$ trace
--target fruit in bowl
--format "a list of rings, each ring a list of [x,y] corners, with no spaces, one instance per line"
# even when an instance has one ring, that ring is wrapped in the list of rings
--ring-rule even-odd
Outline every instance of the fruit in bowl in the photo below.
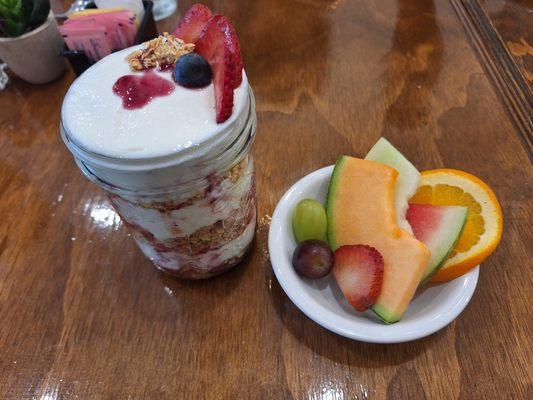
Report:
[[[334,258],[333,253],[329,247],[325,242],[318,240],[306,240],[298,245],[293,254],[292,263],[297,273],[301,276],[312,279],[318,279],[327,276],[330,272],[333,266],[333,262]]]
[[[326,219],[327,241],[334,254],[332,274],[347,301],[358,311],[372,310],[385,322],[391,324],[401,320],[418,289],[428,281],[446,281],[466,273],[490,255],[501,237],[501,210],[494,194],[486,184],[469,174],[453,170],[439,170],[420,173],[404,156],[382,137],[364,159],[342,156],[337,162],[330,177],[326,199]],[[306,232],[321,232],[321,222],[313,228],[310,213],[300,202],[295,208],[293,216],[294,235],[297,240],[302,236],[294,219],[307,221]],[[322,205],[314,202],[315,210]]]
[[[323,206],[316,199],[303,199],[298,203],[294,209],[292,219],[292,225],[295,237],[298,242],[301,242],[313,239],[326,241],[327,221],[326,213]]]
[[[350,305],[358,311],[362,312],[373,306],[382,291],[384,266],[383,256],[374,248],[366,245],[345,245],[338,248],[335,252],[335,262],[333,274],[338,284]]]

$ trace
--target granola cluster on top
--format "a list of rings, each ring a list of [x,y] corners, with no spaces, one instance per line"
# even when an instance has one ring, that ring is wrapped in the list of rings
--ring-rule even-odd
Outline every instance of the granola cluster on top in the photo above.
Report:
[[[142,48],[129,54],[126,59],[129,64],[132,71],[140,71],[152,68],[163,69],[174,64],[179,57],[194,51],[195,45],[191,43],[186,43],[182,40],[166,32],[163,35],[144,43]]]

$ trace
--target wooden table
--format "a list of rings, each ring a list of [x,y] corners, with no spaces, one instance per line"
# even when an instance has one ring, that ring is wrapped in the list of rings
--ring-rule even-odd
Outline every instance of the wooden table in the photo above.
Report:
[[[469,1],[234,0],[205,2],[233,19],[240,35],[246,68],[256,96],[259,126],[255,149],[259,195],[259,224],[253,251],[242,265],[219,278],[200,282],[177,281],[160,275],[139,252],[102,191],[88,182],[77,169],[58,133],[60,102],[74,77],[71,71],[54,83],[34,87],[15,79],[0,96],[0,399],[520,399],[533,398],[532,334],[532,212],[531,119],[522,120],[532,103],[509,103],[521,95],[507,93],[487,60],[499,61],[483,52],[490,48],[468,11]],[[269,219],[279,198],[292,183],[311,171],[333,163],[340,154],[362,156],[382,134],[391,140],[422,170],[445,166],[466,170],[481,177],[493,187],[504,209],[505,225],[503,239],[497,251],[483,264],[477,290],[469,306],[450,326],[425,339],[399,345],[375,345],[355,342],[328,332],[303,315],[288,299],[273,275],[267,250]],[[174,28],[178,13],[160,25],[160,30]],[[193,2],[179,0],[179,14]],[[520,2],[525,11],[532,3]]]

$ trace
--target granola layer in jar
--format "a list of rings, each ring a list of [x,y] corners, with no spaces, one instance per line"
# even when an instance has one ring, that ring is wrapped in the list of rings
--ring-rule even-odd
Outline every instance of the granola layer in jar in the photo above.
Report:
[[[179,278],[196,279],[208,278],[223,272],[237,264],[244,256],[253,238],[256,224],[256,200],[252,156],[247,155],[226,172],[215,171],[205,178],[203,188],[193,193],[177,188],[174,192],[161,195],[124,195],[110,194],[111,202],[125,224],[129,227],[133,237],[145,255],[161,270]]]

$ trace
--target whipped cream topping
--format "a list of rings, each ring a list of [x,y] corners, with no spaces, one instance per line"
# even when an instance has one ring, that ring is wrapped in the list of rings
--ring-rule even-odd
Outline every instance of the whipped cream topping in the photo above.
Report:
[[[125,75],[140,75],[141,73],[131,71],[125,57],[141,46],[136,46],[109,55],[84,72],[71,86],[65,97],[62,109],[62,122],[67,135],[78,145],[87,151],[112,158],[141,159],[165,156],[201,145],[216,136],[230,126],[247,106],[248,98],[248,80],[243,70],[243,83],[234,91],[234,106],[232,116],[222,124],[216,124],[214,87],[212,83],[207,87],[199,89],[188,89],[177,85],[170,95],[153,98],[150,103],[139,109],[124,109],[122,99],[113,92],[113,86],[118,79]],[[168,71],[155,71],[159,76],[172,81],[172,70]]]

